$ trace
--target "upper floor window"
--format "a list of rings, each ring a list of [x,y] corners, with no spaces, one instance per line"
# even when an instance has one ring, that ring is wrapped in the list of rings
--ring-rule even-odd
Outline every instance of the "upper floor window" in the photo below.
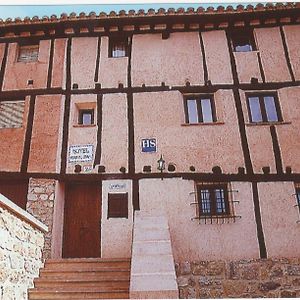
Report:
[[[229,215],[230,213],[228,195],[227,184],[223,184],[219,185],[197,185],[197,192],[199,208],[199,216],[208,216]]]
[[[79,110],[78,119],[78,124],[81,125],[90,125],[94,124],[94,109],[81,109]]]
[[[110,38],[109,43],[109,57],[117,58],[120,57],[125,57],[127,56],[128,46],[128,41],[127,37],[125,38]]]
[[[202,123],[209,123],[216,122],[215,106],[214,103],[212,95],[199,95],[197,96],[192,96],[185,99],[186,124],[187,123],[191,124]]]
[[[250,118],[250,122],[256,123],[271,122],[275,122],[282,121],[278,99],[276,94],[251,94],[247,96],[248,102],[248,106]]]
[[[297,205],[300,211],[300,185],[298,184],[297,183],[296,189],[296,193]]]
[[[21,100],[22,101],[6,101],[0,102],[0,128],[19,128],[23,126],[23,117],[25,106],[25,101]]]
[[[34,62],[38,60],[39,46],[39,44],[36,44],[32,45],[20,45],[19,48],[18,57],[17,61],[20,62]]]
[[[233,51],[238,52],[247,52],[256,50],[256,48],[252,30],[235,30],[234,32],[233,30],[231,37],[232,41]]]

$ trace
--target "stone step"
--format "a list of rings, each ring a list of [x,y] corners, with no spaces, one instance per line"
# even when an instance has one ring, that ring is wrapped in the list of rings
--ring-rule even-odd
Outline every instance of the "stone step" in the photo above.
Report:
[[[89,278],[81,277],[83,278],[61,279],[62,278],[50,279],[38,278],[34,280],[34,286],[37,288],[71,288],[75,289],[80,288],[91,288],[95,287],[103,289],[112,290],[117,290],[124,289],[128,288],[129,284],[129,278],[124,279],[106,278]]]
[[[65,279],[76,278],[80,278],[83,276],[86,278],[112,278],[110,277],[117,278],[127,278],[130,274],[130,270],[126,269],[117,269],[113,270],[109,269],[103,269],[91,271],[86,270],[84,271],[80,270],[74,271],[70,271],[72,270],[67,271],[49,270],[41,269],[40,272],[40,277],[43,278],[61,278]]]
[[[29,300],[44,300],[67,299],[129,299],[129,290],[109,291],[105,290],[99,291],[79,291],[81,290],[75,291],[57,291],[42,289],[30,289],[28,293],[29,296]]]

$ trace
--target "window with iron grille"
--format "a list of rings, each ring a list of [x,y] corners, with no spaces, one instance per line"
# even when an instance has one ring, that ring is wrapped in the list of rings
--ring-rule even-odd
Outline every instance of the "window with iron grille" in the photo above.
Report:
[[[297,202],[296,206],[298,206],[299,210],[300,213],[300,187],[299,183],[296,187],[296,198]]]
[[[256,50],[255,40],[253,35],[253,31],[251,30],[240,29],[238,30],[233,30],[231,34],[231,40],[234,53],[235,52],[250,52]]]
[[[190,96],[186,97],[185,102],[185,107],[186,123],[190,124],[205,123],[212,123],[217,121],[216,116],[215,107],[212,95],[196,95],[194,96]]]
[[[39,49],[39,45],[37,44],[33,44],[35,45],[19,45],[18,59],[16,60],[19,62],[34,62],[38,60]]]
[[[247,94],[249,117],[251,123],[256,123],[278,122],[282,121],[281,111],[280,110],[278,98],[276,93],[270,93],[266,94]]]
[[[120,57],[125,57],[127,56],[128,48],[128,39],[127,37],[125,38],[110,38],[109,43],[109,57],[117,58]]]
[[[204,216],[217,216],[230,215],[230,210],[228,196],[228,190],[226,184],[219,185],[197,185],[197,194],[199,209],[199,217]]]

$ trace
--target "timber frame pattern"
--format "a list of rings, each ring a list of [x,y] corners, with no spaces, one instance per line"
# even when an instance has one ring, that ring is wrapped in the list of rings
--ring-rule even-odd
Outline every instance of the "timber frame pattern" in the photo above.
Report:
[[[5,44],[4,56],[0,71],[0,101],[6,101],[22,99],[30,95],[30,103],[21,168],[20,172],[0,172],[0,179],[13,179],[46,178],[64,181],[100,181],[110,179],[133,179],[133,209],[139,209],[139,180],[143,178],[170,178],[177,177],[190,180],[217,182],[248,181],[252,183],[255,214],[261,259],[267,257],[266,249],[261,221],[257,183],[271,181],[289,181],[300,182],[300,173],[293,173],[289,167],[284,170],[275,126],[270,127],[277,173],[273,174],[266,172],[262,174],[254,172],[247,138],[244,118],[239,90],[268,91],[285,87],[300,86],[300,81],[296,81],[292,70],[282,26],[288,24],[300,24],[300,3],[289,3],[285,5],[279,3],[275,5],[266,5],[258,4],[255,8],[249,4],[245,9],[241,4],[234,10],[230,5],[226,9],[221,6],[216,9],[210,7],[205,11],[201,6],[197,10],[189,9],[168,10],[160,9],[156,12],[151,9],[146,13],[142,10],[116,13],[111,11],[110,15],[90,13],[87,17],[83,12],[77,16],[73,13],[68,16],[63,13],[60,18],[53,16],[40,19],[36,17],[21,19],[0,21],[0,42]],[[187,172],[183,173],[135,173],[133,96],[136,93],[166,91],[178,91],[182,93],[213,93],[220,89],[233,90],[245,168],[241,167],[236,174]],[[133,34],[150,33],[161,33],[165,39],[173,32],[201,32],[220,29],[226,31],[234,84],[211,84],[208,80],[208,74],[203,42],[200,34],[200,46],[204,54],[203,61],[205,85],[190,85],[188,81],[185,86],[168,86],[163,83],[159,86],[131,86],[131,52],[132,38]],[[128,155],[129,171],[112,174],[101,173],[97,174],[66,174],[66,168],[69,121],[71,95],[86,94],[97,94],[98,124],[98,141],[101,141],[102,107],[103,94],[123,93],[127,94],[128,120]],[[99,63],[101,36],[114,36],[121,33],[129,37],[127,81],[127,88],[120,84],[118,88],[101,88],[101,85],[96,83],[94,89],[79,89],[71,85],[71,41],[73,37],[93,36],[98,37],[97,58],[95,76],[95,82],[97,82]],[[230,31],[235,28],[255,28],[279,26],[281,32],[287,64],[292,80],[287,82],[266,83],[260,58],[259,62],[262,82],[245,84],[239,82],[236,65],[230,42]],[[36,95],[65,94],[65,99],[61,161],[60,173],[33,173],[27,172]],[[2,89],[8,51],[8,43],[26,40],[35,41],[51,39],[50,58],[48,73],[47,88],[10,91],[3,91]],[[51,75],[53,66],[54,38],[67,38],[66,73],[66,88],[51,88]],[[95,158],[94,165],[99,164],[101,156],[101,147],[98,142]]]

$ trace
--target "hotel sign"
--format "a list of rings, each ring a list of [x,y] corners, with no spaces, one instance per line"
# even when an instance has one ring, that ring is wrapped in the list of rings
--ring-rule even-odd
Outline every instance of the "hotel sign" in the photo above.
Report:
[[[88,162],[93,160],[94,149],[94,145],[89,144],[87,145],[71,145],[69,148],[69,161],[70,163],[83,162]]]
[[[143,153],[146,153],[157,152],[157,145],[156,138],[145,138],[147,139],[142,139],[141,142],[141,148]]]

